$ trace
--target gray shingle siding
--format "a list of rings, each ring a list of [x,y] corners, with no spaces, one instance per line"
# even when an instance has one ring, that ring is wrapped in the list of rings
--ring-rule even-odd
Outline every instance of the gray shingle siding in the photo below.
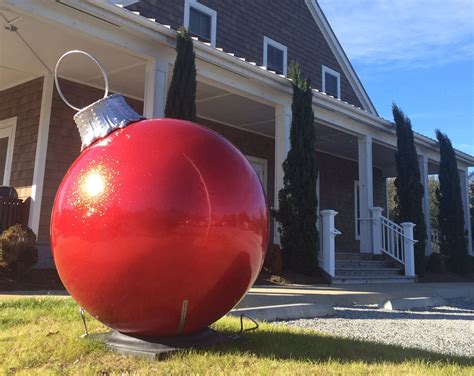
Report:
[[[216,46],[261,65],[263,64],[263,39],[264,35],[288,47],[288,62],[295,60],[299,62],[304,72],[310,79],[314,88],[321,89],[322,81],[321,66],[325,65],[341,73],[341,99],[357,106],[362,107],[360,102],[327,43],[303,0],[199,0],[200,3],[217,11],[217,29]],[[184,23],[184,0],[142,0],[128,9],[139,11],[144,17],[155,18],[158,23],[171,25],[174,30]]]

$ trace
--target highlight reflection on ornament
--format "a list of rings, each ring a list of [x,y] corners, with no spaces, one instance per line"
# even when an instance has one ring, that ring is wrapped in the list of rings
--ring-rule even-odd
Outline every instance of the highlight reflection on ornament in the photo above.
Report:
[[[84,186],[84,194],[88,195],[89,197],[94,198],[98,196],[104,192],[105,188],[105,184],[104,177],[98,172],[93,171],[86,176]]]

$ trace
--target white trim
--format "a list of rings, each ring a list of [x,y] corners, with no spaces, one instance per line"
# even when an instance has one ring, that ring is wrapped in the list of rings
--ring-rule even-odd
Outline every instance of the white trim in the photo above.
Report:
[[[34,233],[38,235],[39,224],[44,182],[45,170],[49,131],[51,113],[53,90],[54,82],[52,74],[46,74],[44,77],[39,121],[34,170],[31,194],[32,201],[30,206],[29,221],[28,225],[32,229]]]
[[[248,155],[244,155],[249,161],[251,164],[253,163],[262,165],[264,169],[264,180],[261,182],[263,186],[265,193],[267,193],[268,177],[268,163],[267,159],[265,159]]]
[[[313,0],[305,0],[306,3],[316,23],[320,29],[323,35],[345,75],[354,90],[356,95],[365,109],[375,116],[377,112],[354,69],[338,40],[317,1]]]
[[[286,46],[266,36],[264,36],[263,43],[263,66],[268,70],[269,70],[273,69],[268,67],[268,45],[270,45],[282,51],[283,53],[283,76],[287,76],[288,67],[287,48]]]
[[[168,84],[168,80],[169,64],[166,60],[155,58],[147,61],[145,68],[146,77],[143,104],[143,113],[146,118],[159,118],[164,117]]]
[[[324,65],[322,65],[322,92],[329,94],[326,91],[326,82],[325,78],[327,73],[337,78],[337,91],[336,98],[339,99],[341,98],[341,92],[340,77],[340,73]]]
[[[7,137],[8,139],[7,150],[5,162],[4,173],[2,185],[9,186],[10,184],[11,173],[13,156],[15,140],[16,131],[17,117],[14,117],[6,119],[0,121],[0,137],[3,138]]]
[[[355,238],[356,240],[360,240],[360,229],[361,231],[360,224],[360,207],[359,209],[360,203],[359,186],[359,182],[358,180],[354,180],[354,208],[355,228]]]
[[[275,159],[274,166],[275,170],[274,175],[274,207],[277,211],[280,203],[278,198],[279,192],[284,186],[284,173],[282,165],[287,157],[287,155],[291,148],[290,137],[290,133],[292,117],[292,111],[291,104],[289,103],[285,105],[279,105],[275,107],[275,155],[274,153]],[[274,243],[280,244],[280,239],[278,231],[278,223],[274,219]]]
[[[214,10],[200,3],[196,0],[185,0],[184,13],[184,19],[183,24],[186,29],[189,30],[190,12],[191,7],[197,10],[210,16],[211,18],[211,38],[210,43],[212,47],[216,48],[216,41],[217,19],[217,12]]]
[[[361,218],[366,219],[370,217],[370,210],[373,206],[373,175],[372,152],[372,135],[363,135],[358,138],[358,157],[359,161],[358,165],[359,197],[359,210]],[[360,253],[373,253],[372,247],[371,226],[370,221],[360,221]]]

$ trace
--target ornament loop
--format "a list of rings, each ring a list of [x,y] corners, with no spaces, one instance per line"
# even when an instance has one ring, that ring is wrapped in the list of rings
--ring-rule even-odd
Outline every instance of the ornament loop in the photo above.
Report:
[[[77,111],[81,111],[81,108],[76,107],[71,104],[65,97],[63,93],[60,88],[58,78],[58,71],[60,64],[65,57],[72,54],[82,54],[88,57],[95,62],[98,66],[104,78],[105,86],[105,92],[103,98],[106,98],[108,95],[109,87],[108,78],[106,73],[103,67],[99,61],[93,56],[87,52],[80,50],[72,50],[63,54],[59,59],[56,64],[54,73],[55,83],[58,93],[62,99],[68,106]]]

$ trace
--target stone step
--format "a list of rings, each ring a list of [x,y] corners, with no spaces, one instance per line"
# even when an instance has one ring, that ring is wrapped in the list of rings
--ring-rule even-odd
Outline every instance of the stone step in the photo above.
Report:
[[[403,274],[403,269],[397,268],[336,268],[335,272],[337,277],[342,276],[358,276],[365,277],[374,276],[383,278],[384,277],[388,277],[395,276]]]
[[[362,253],[340,253],[336,252],[335,257],[336,261],[349,260],[368,260],[383,261],[387,259],[385,255],[379,254],[380,255],[376,255],[369,253],[366,254]]]
[[[416,282],[416,277],[408,277],[401,275],[397,276],[385,277],[380,277],[374,276],[370,277],[364,276],[355,277],[357,276],[339,277],[336,274],[336,277],[332,278],[331,283],[334,284],[375,284],[375,283],[379,284],[387,283],[385,284],[400,283],[412,283]]]
[[[341,268],[386,268],[398,266],[394,262],[387,260],[380,261],[378,260],[338,260],[335,264],[336,269]]]

